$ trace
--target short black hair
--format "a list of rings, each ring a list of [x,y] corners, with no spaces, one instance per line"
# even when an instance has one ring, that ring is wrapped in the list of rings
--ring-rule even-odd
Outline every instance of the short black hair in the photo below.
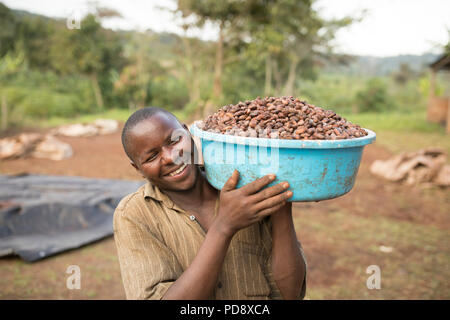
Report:
[[[172,117],[176,120],[181,124],[175,115],[168,111],[164,109],[157,107],[146,107],[136,111],[129,117],[124,126],[122,132],[121,138],[123,147],[125,152],[130,160],[134,161],[131,155],[129,150],[130,138],[130,132],[136,125],[145,120],[147,120],[156,115],[161,113]]]

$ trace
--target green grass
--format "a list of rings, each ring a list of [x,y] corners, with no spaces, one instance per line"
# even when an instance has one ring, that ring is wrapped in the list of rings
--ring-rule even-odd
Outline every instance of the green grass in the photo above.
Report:
[[[393,153],[399,153],[405,151],[416,151],[421,148],[436,147],[441,148],[450,155],[450,140],[448,134],[446,134],[444,126],[437,124],[426,122],[426,110],[413,112],[405,113],[392,112],[390,113],[370,113],[348,114],[342,114],[347,120],[366,128],[374,131],[377,135],[377,143],[386,147]]]
[[[375,113],[358,113],[352,114],[350,113],[342,114],[347,120],[366,128],[376,131],[410,132],[427,133],[432,133],[445,134],[445,129],[443,126],[436,124],[427,122],[426,117],[426,110],[421,111],[417,111],[405,113],[397,112]]]

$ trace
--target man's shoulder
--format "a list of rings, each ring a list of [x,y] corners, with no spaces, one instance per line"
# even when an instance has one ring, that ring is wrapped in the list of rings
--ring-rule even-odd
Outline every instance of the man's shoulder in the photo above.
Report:
[[[144,191],[145,185],[139,187],[136,191],[127,195],[121,199],[115,210],[114,215],[115,220],[126,216],[130,217],[131,216],[143,206],[145,205]]]

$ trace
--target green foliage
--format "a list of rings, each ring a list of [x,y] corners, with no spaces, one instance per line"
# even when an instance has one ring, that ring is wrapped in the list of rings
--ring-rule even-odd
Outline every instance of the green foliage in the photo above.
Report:
[[[122,49],[122,45],[116,34],[103,29],[95,16],[90,14],[81,21],[81,29],[67,30],[68,44],[70,48],[69,53],[73,55],[68,57],[76,64],[76,70],[81,73],[88,74],[100,73],[109,71],[112,67],[119,67],[123,66],[124,62],[121,55]]]
[[[48,70],[51,66],[50,53],[51,43],[52,45],[51,37],[54,31],[54,23],[49,22],[40,17],[23,17],[20,23],[17,24],[16,47],[24,51],[25,53],[26,59],[30,67],[42,70]]]
[[[259,96],[263,97],[264,93],[263,89],[264,87],[264,76],[260,69],[259,69],[253,65],[251,60],[240,63],[237,63],[230,66],[225,70],[224,79],[224,97],[220,103],[222,105],[239,102],[240,101],[251,100]]]
[[[361,81],[361,77],[357,77],[328,74],[322,74],[315,80],[300,80],[297,85],[298,89],[296,96],[298,96],[311,103],[326,109],[332,109],[338,112],[350,112],[355,111],[355,97],[358,91],[362,89]]]
[[[388,110],[393,108],[393,100],[389,98],[386,82],[380,78],[372,78],[366,82],[366,86],[362,90],[358,92],[356,96],[355,101],[357,105],[358,111],[363,112],[379,112]]]
[[[316,80],[304,80],[297,83],[298,90],[295,95],[322,108],[334,110],[339,113],[350,114],[356,114],[359,112],[367,113],[369,118],[377,113],[384,114],[384,112],[408,113],[421,114],[425,112],[427,103],[429,87],[429,80],[427,76],[409,81],[405,84],[398,84],[392,77],[373,78],[365,76],[354,76],[342,74],[331,74],[321,73]],[[426,116],[423,114],[422,122],[426,124]],[[441,85],[437,82],[438,87],[442,90]]]
[[[255,23],[249,23],[248,30],[252,38],[247,55],[249,59],[260,62],[260,69],[265,70],[265,93],[268,94],[273,92],[277,95],[294,95],[296,78],[307,79],[312,79],[317,75],[314,66],[316,61],[331,55],[332,50],[331,41],[339,29],[352,23],[353,19],[346,17],[342,19],[328,21],[321,18],[313,6],[314,1],[306,0],[281,0],[270,2],[267,6],[267,23],[260,23],[255,19]]]
[[[11,119],[11,124],[18,124],[14,122],[25,120],[26,118],[41,119],[52,116],[71,117],[79,114],[91,112],[94,108],[95,102],[89,80],[80,76],[69,76],[61,77],[52,72],[41,73],[37,71],[25,70],[9,79],[8,83],[3,85],[1,89],[1,94],[5,96],[7,102],[10,109]]]
[[[83,102],[76,96],[72,94],[64,94],[58,93],[48,90],[29,90],[25,98],[19,106],[19,108],[23,110],[23,112],[32,117],[40,118],[44,118],[52,115],[57,116],[68,117],[78,113],[89,111],[84,106]]]
[[[374,131],[408,132],[427,133],[436,133],[445,134],[445,129],[441,126],[437,124],[432,124],[426,121],[426,114],[425,110],[418,110],[406,113],[397,111],[380,113],[379,112],[353,113],[341,113],[347,120]]]
[[[6,53],[3,57],[0,58],[0,81],[4,82],[7,79],[12,75],[13,75],[25,67],[24,64],[24,55],[22,51],[20,51],[17,53],[11,51],[11,52]]]
[[[170,110],[178,110],[183,109],[189,100],[189,95],[187,90],[186,83],[182,80],[172,76],[166,77],[158,77],[154,79],[150,87],[151,101],[150,100],[151,105],[156,106]]]
[[[146,103],[148,103],[150,99],[149,82],[146,76],[145,78],[139,76],[139,71],[136,65],[131,65],[124,68],[122,72],[118,78],[114,83],[114,89],[117,94],[124,97],[129,103],[130,109],[135,109],[138,107],[144,107]]]
[[[9,8],[2,3],[0,3],[0,57],[2,57],[8,52],[14,50],[15,46],[15,40],[14,42],[16,31],[16,18]]]
[[[239,14],[240,9],[243,5],[242,1],[232,0],[217,1],[213,0],[178,0],[178,7],[185,17],[193,14],[196,15],[199,20],[199,23],[204,23],[205,20],[218,21],[232,20],[236,16]]]
[[[407,63],[402,63],[397,71],[393,73],[393,77],[396,82],[401,85],[404,85],[409,81],[415,77],[415,73]]]
[[[410,127],[417,131],[436,130],[434,126],[427,126],[424,114],[429,88],[429,78],[417,66],[416,60],[397,60],[382,77],[372,78],[359,66],[371,64],[365,60],[358,65],[358,73],[349,74],[335,69],[332,75],[319,68],[322,62],[333,57],[331,42],[336,31],[352,22],[350,18],[326,21],[321,18],[310,0],[244,1],[178,0],[178,11],[199,25],[208,20],[217,25],[222,24],[224,40],[223,46],[222,91],[220,96],[214,96],[217,43],[165,33],[107,30],[102,27],[100,11],[86,16],[81,22],[81,29],[68,30],[64,22],[31,14],[17,13],[0,4],[0,96],[5,96],[11,122],[17,124],[23,121],[58,119],[55,123],[64,117],[76,119],[81,115],[109,114],[108,110],[118,110],[122,117],[133,109],[149,105],[163,107],[186,119],[203,116],[201,112],[207,103],[219,107],[223,105],[270,95],[292,94],[318,106],[341,113],[376,119],[389,126]],[[383,116],[402,113],[419,114],[406,125],[394,115],[391,121]],[[438,75],[436,85],[438,95],[443,92],[442,81]],[[383,60],[376,67],[389,64]],[[401,65],[400,61],[406,61],[409,65]],[[103,110],[97,107],[104,103]]]
[[[394,82],[391,86],[389,97],[395,104],[395,109],[399,111],[405,112],[412,112],[420,110],[424,110],[427,103],[428,94],[424,94],[421,90],[420,85],[422,79],[416,79],[408,81],[406,84],[396,85]]]
[[[428,98],[431,90],[430,76],[427,74],[419,79],[419,89],[421,94],[424,98]],[[445,76],[441,75],[442,74],[437,74],[434,89],[434,95],[437,96],[441,96],[445,93],[445,89],[443,84],[447,83]]]
[[[115,103],[121,103],[121,98],[114,95],[110,73],[113,69],[120,72],[126,62],[122,53],[122,40],[119,33],[102,28],[99,19],[104,16],[109,16],[114,12],[109,12],[104,8],[99,8],[96,13],[87,15],[82,21],[82,28],[69,30],[63,20],[56,20],[37,15],[21,12],[17,13],[0,4],[0,38],[1,42],[0,55],[0,80],[1,90],[11,89],[16,84],[21,86],[18,91],[26,91],[28,95],[19,101],[13,96],[14,105],[6,99],[10,114],[17,114],[19,109],[27,117],[42,117],[52,115],[71,116],[81,112],[91,112],[107,103],[111,106]],[[43,72],[43,76],[37,75],[36,70]],[[66,86],[65,81],[71,84]]]

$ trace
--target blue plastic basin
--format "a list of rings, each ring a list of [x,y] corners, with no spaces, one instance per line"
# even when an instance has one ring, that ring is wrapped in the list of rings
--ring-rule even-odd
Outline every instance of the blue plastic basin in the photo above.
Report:
[[[375,141],[376,135],[373,131],[365,129],[369,135],[359,138],[340,140],[294,140],[244,137],[207,132],[197,128],[197,122],[190,127],[191,133],[200,139],[207,180],[217,189],[221,189],[236,168],[240,174],[240,179],[237,188],[247,184],[267,174],[272,173],[276,174],[276,180],[267,186],[271,186],[282,181],[288,181],[293,195],[288,201],[316,201],[335,198],[345,194],[353,188],[358,171],[364,146]]]

